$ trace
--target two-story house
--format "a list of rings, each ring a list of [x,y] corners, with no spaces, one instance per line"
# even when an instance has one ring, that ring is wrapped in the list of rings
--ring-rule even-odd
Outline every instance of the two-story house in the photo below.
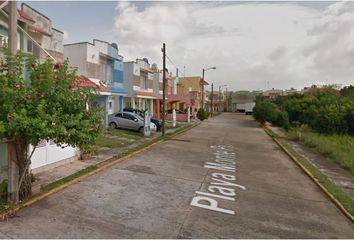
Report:
[[[64,58],[63,57],[63,43],[64,33],[56,28],[52,27],[52,23],[51,19],[46,16],[42,13],[31,7],[25,3],[21,3],[21,8],[19,12],[20,16],[28,21],[27,28],[27,32],[34,41],[29,38],[27,40],[27,52],[32,52],[40,61],[44,61],[49,55],[53,57],[56,62],[62,62]],[[35,44],[36,41],[40,46],[40,47]]]
[[[202,84],[206,85],[209,84],[205,81],[202,81],[202,78],[199,76],[192,76],[190,77],[179,77],[177,85],[177,89],[180,94],[184,95],[188,94],[190,95],[192,110],[192,116],[196,113],[199,108],[202,108],[202,103],[203,103],[202,99],[204,96],[204,103],[205,105],[205,101],[206,95],[202,92],[204,88],[203,89]]]
[[[18,49],[25,52],[31,52],[36,56],[39,61],[43,62],[46,58],[50,58],[57,62],[61,62],[63,59],[63,32],[60,31],[52,27],[52,22],[50,18],[26,4],[22,3],[17,16],[18,29],[17,40]],[[31,159],[31,168],[32,172],[38,172],[42,170],[56,166],[68,161],[74,160],[78,158],[78,150],[70,146],[63,148],[59,147],[52,141],[42,140],[37,147]],[[3,46],[7,44],[8,32],[7,1],[0,4],[4,12],[0,11],[0,45]],[[0,143],[0,180],[7,178],[7,143]],[[1,53],[5,48],[0,48]]]
[[[124,88],[123,69],[123,57],[119,54],[119,50],[116,43],[111,44],[107,42],[95,39],[94,38],[93,43],[83,42],[68,44],[64,45],[64,57],[68,59],[70,66],[76,67],[78,75],[83,75],[96,84],[108,87],[109,91],[101,92],[101,96],[97,98],[98,103],[102,106],[105,112],[105,126],[108,127],[108,115],[118,111],[122,111],[124,106],[124,98],[127,94]]]
[[[146,110],[150,112],[150,114],[154,114],[154,102],[157,98],[154,92],[154,76],[153,74],[156,70],[149,64],[148,59],[145,58],[141,59],[137,59],[136,61],[128,62],[124,62],[124,69],[123,73],[124,83],[124,87],[128,94],[128,97],[125,98],[124,103],[126,107],[129,107],[142,110]]]

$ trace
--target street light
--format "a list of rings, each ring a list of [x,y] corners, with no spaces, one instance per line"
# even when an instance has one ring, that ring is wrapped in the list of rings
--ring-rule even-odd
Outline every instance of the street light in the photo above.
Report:
[[[205,71],[212,70],[210,69],[216,70],[216,67],[211,67],[204,69],[203,67],[202,72],[202,107],[204,110],[204,79]]]

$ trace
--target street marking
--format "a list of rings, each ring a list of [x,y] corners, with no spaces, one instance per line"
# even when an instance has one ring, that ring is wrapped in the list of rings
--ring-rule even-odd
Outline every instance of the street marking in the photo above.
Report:
[[[219,207],[219,202],[215,198],[227,200],[231,201],[235,201],[236,192],[236,188],[243,190],[246,190],[246,187],[242,185],[234,183],[233,181],[236,181],[236,155],[233,146],[229,145],[218,145],[209,147],[216,151],[212,154],[216,156],[214,162],[205,162],[204,167],[215,170],[222,171],[222,172],[212,172],[210,185],[207,189],[209,192],[196,191],[196,196],[194,196],[190,204],[191,206],[198,207],[210,210],[228,214],[233,215],[235,214],[234,210]],[[223,172],[228,172],[227,174]]]

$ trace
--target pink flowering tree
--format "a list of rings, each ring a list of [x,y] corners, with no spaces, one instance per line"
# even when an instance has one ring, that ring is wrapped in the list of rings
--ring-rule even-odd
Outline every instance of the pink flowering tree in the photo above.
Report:
[[[33,153],[41,140],[52,140],[59,146],[64,147],[68,145],[82,149],[86,149],[93,145],[100,134],[103,127],[101,110],[94,103],[95,94],[89,89],[77,87],[75,71],[69,67],[67,61],[60,64],[48,60],[41,64],[31,55],[20,52],[14,56],[7,52],[0,61],[0,138],[8,142],[9,152],[13,152],[11,161],[14,161],[18,169],[18,189],[13,198],[15,203],[20,199],[26,199],[31,196],[31,179],[29,169]]]

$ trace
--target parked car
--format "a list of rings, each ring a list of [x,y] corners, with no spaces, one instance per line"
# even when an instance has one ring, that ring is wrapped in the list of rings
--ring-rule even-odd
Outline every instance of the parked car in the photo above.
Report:
[[[157,129],[157,126],[152,122],[150,122],[150,128],[152,132],[155,131],[156,133]],[[139,118],[143,121],[145,121],[143,117],[140,115],[136,113],[133,113],[135,116]]]
[[[113,129],[118,128],[133,130],[141,132],[145,131],[144,130],[144,119],[134,113],[126,112],[120,112],[109,115],[108,119],[109,123],[109,127]],[[151,131],[157,131],[157,128],[155,124],[151,122],[150,127]]]
[[[115,128],[119,128],[133,130],[141,132],[145,131],[144,130],[144,120],[135,116],[133,113],[125,112],[117,112],[119,113],[114,113],[109,115],[108,117],[109,127],[114,129]]]
[[[130,112],[138,114],[138,115],[144,119],[145,115],[145,111],[140,110],[131,108],[125,108],[124,107],[123,112]],[[161,121],[157,119],[152,117],[151,120],[151,122],[155,124],[157,131],[160,131],[162,127],[162,121]]]

